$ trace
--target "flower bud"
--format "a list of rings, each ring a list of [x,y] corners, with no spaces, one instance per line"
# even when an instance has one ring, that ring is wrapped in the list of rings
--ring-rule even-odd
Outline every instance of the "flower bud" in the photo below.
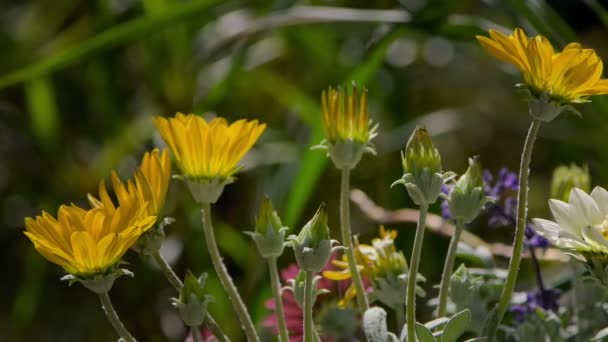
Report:
[[[483,208],[486,203],[493,200],[485,194],[481,168],[478,156],[469,159],[469,166],[467,170],[456,182],[449,194],[448,203],[452,218],[457,219],[461,219],[465,223],[469,223],[475,219]]]
[[[482,278],[472,275],[462,263],[461,265],[452,275],[450,279],[450,287],[449,292],[450,298],[456,305],[458,309],[468,307],[477,295],[482,284]]]
[[[198,279],[190,272],[188,272],[184,280],[184,285],[180,292],[179,298],[171,298],[174,307],[178,309],[180,316],[186,325],[190,327],[197,327],[202,325],[207,314],[207,304],[214,299],[210,296],[206,295],[203,288],[206,282],[207,274],[202,274]]]
[[[389,340],[388,336],[389,332],[387,328],[387,323],[386,321],[387,315],[385,310],[379,307],[373,307],[366,310],[363,316],[363,328],[368,341],[381,341],[386,342]]]
[[[327,216],[324,202],[323,202],[312,219],[305,225],[297,236],[293,235],[288,238],[293,248],[297,263],[303,271],[312,272],[320,272],[327,263],[331,254],[333,241],[330,240],[329,228],[327,224]]]
[[[371,141],[376,135],[377,125],[371,125],[367,106],[367,90],[358,91],[354,83],[350,95],[348,90],[330,87],[322,93],[321,100],[322,100],[323,122],[326,136],[326,140],[317,147],[326,148],[330,157],[338,169],[351,169],[356,166],[365,152],[376,154]]]
[[[283,226],[279,217],[272,205],[271,200],[267,197],[265,197],[261,204],[259,214],[256,220],[255,228],[255,232],[244,232],[253,239],[256,244],[258,250],[264,258],[277,257],[283,254],[285,239],[285,235],[288,228]]]
[[[442,173],[441,158],[438,151],[435,147],[425,127],[418,126],[414,132],[410,137],[407,143],[405,150],[402,155],[402,161],[404,173],[410,173],[417,176],[423,173],[425,169],[432,173]]]
[[[395,182],[391,185],[400,184],[404,185],[413,201],[418,205],[429,205],[435,202],[440,194],[442,184],[453,178],[453,173],[449,172],[443,172],[441,164],[441,158],[430,137],[427,131],[424,127],[418,126],[408,141],[405,149],[402,153],[402,161],[404,173],[403,177]]]
[[[585,192],[590,192],[590,183],[591,183],[589,171],[587,165],[580,167],[572,163],[570,166],[561,165],[556,168],[553,172],[551,186],[551,198],[557,199],[568,202],[571,190],[575,187],[579,188]]]

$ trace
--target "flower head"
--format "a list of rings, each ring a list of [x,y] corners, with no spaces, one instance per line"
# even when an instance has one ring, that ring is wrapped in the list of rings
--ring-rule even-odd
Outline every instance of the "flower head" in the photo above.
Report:
[[[155,148],[152,152],[146,152],[139,167],[132,178],[123,183],[116,172],[112,171],[111,176],[112,186],[116,195],[119,204],[127,202],[134,197],[138,199],[140,203],[148,203],[143,213],[148,216],[158,216],[163,208],[171,176],[171,165],[167,149],[162,152]],[[106,208],[106,210],[116,210],[114,204],[107,193],[105,186],[100,188],[100,198],[98,199],[89,194],[88,198],[92,207],[99,208]]]
[[[340,87],[336,88],[330,87],[325,91],[323,91],[321,97],[322,101],[323,121],[327,139],[330,143],[334,143],[342,141],[355,141],[361,144],[365,144],[375,136],[374,128],[370,129],[370,122],[367,104],[367,89],[364,88],[360,93],[353,84],[351,93]]]
[[[402,154],[402,161],[404,173],[410,173],[416,175],[421,174],[425,168],[432,174],[442,172],[441,158],[438,151],[435,147],[428,132],[425,127],[419,126],[416,129],[410,137]]]
[[[367,92],[365,88],[359,93],[354,83],[350,92],[339,87],[337,89],[330,87],[321,94],[324,127],[326,135],[326,140],[316,147],[327,149],[330,157],[338,169],[352,169],[357,165],[365,151],[375,154],[375,150],[371,141],[376,136],[377,125],[372,125],[369,116],[367,105]]]
[[[195,181],[207,181],[218,180],[223,181],[231,178],[238,170],[237,164],[251,148],[265,129],[266,124],[260,124],[256,121],[239,120],[229,125],[225,119],[218,117],[209,122],[197,115],[178,113],[172,118],[155,117],[154,122],[161,135],[175,156],[178,165],[186,178]]]
[[[517,28],[511,35],[507,36],[495,30],[489,30],[490,37],[477,36],[478,40],[485,49],[497,58],[513,65],[519,69],[523,74],[524,81],[534,96],[540,98],[543,94],[559,104],[585,102],[588,96],[608,94],[608,80],[601,79],[603,67],[602,62],[593,49],[585,49],[578,43],[570,43],[561,52],[556,52],[549,41],[543,36],[528,37],[521,28]]]
[[[589,194],[578,188],[572,189],[568,203],[555,199],[549,200],[549,205],[555,221],[536,218],[534,220],[538,233],[546,238],[556,246],[568,250],[586,258],[586,259],[599,257],[603,261],[608,261],[608,191],[601,187],[597,187]]]
[[[404,294],[405,282],[401,276],[407,273],[408,267],[406,259],[402,252],[397,250],[395,246],[394,241],[397,235],[397,231],[393,230],[387,230],[381,225],[379,232],[380,237],[372,239],[372,245],[359,244],[356,240],[355,253],[355,257],[357,265],[363,277],[370,282],[373,289],[374,296],[387,305],[391,306],[396,305],[402,305],[405,301]],[[341,260],[336,259],[332,261],[332,265],[337,269],[333,270],[324,270],[323,275],[326,279],[337,280],[346,280],[352,277],[345,254]],[[357,295],[355,287],[351,284],[345,293],[343,298],[338,302],[338,307],[346,307],[350,302]]]
[[[469,167],[465,173],[457,180],[455,184],[449,192],[448,200],[450,213],[454,218],[463,220],[464,223],[469,223],[477,217],[487,202],[493,201],[491,197],[486,196],[485,192],[480,163],[478,157],[469,158]]]
[[[100,196],[105,205],[101,207],[95,207],[89,210],[85,210],[75,205],[61,206],[58,211],[57,219],[45,212],[33,219],[25,218],[25,235],[33,242],[35,247],[46,259],[63,267],[68,273],[82,278],[86,278],[105,273],[111,269],[144,232],[154,224],[156,217],[147,214],[147,203],[139,200],[136,192],[131,192],[129,196],[123,198],[116,207],[109,197],[103,181],[100,185]]]
[[[559,306],[559,301],[561,294],[560,289],[545,289],[543,290],[537,290],[526,292],[526,297],[525,302],[511,306],[510,310],[513,314],[514,320],[520,323],[524,321],[527,315],[535,312],[537,308],[557,313]]]

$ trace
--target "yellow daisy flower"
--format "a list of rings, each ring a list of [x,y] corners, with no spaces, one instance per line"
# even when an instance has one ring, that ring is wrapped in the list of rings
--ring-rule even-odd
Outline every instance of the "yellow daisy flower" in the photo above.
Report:
[[[143,214],[149,216],[158,216],[163,207],[171,176],[171,164],[168,151],[163,149],[162,154],[157,148],[150,152],[146,152],[143,157],[139,168],[135,171],[135,175],[127,182],[123,183],[117,173],[112,170],[111,179],[113,188],[119,203],[128,202],[132,197],[136,197],[142,203],[148,203]],[[101,198],[99,200],[91,195],[87,196],[92,207],[101,208],[116,209],[104,188],[99,190]]]
[[[229,125],[225,119],[219,117],[208,122],[198,115],[177,113],[175,117],[169,118],[155,117],[154,122],[161,135],[175,156],[178,166],[188,179],[200,181],[223,180],[230,179],[238,170],[237,164],[251,148],[267,126],[256,121],[239,120]]]
[[[103,181],[100,185],[100,195],[105,207],[85,210],[75,205],[61,206],[58,211],[57,219],[45,212],[33,219],[25,218],[25,234],[33,243],[38,252],[48,260],[61,266],[69,273],[84,278],[99,274],[103,274],[116,264],[125,253],[138,239],[142,234],[154,224],[156,217],[146,215],[146,203],[142,203],[135,195],[122,198],[119,206],[115,206],[109,198]]]
[[[478,36],[476,37],[483,47],[494,56],[517,67],[523,74],[524,81],[534,96],[539,97],[544,94],[561,104],[586,102],[586,98],[593,95],[608,94],[608,80],[602,78],[603,65],[601,60],[593,49],[585,49],[578,43],[570,43],[560,52],[555,52],[550,42],[544,36],[527,37],[522,29],[517,28],[511,35],[507,36],[495,30],[489,30],[490,37]]]
[[[407,263],[402,252],[396,250],[394,244],[394,240],[397,236],[397,230],[387,230],[381,225],[379,234],[381,238],[376,238],[372,240],[372,246],[369,245],[356,243],[355,250],[355,258],[361,275],[373,283],[380,278],[385,278],[389,276],[396,277],[407,272]],[[352,275],[345,254],[341,260],[333,260],[331,264],[339,269],[337,270],[330,270],[322,272],[324,277],[331,280],[343,280],[350,279]],[[343,298],[338,302],[338,306],[343,308],[347,306],[357,294],[355,287],[352,284],[345,293]]]

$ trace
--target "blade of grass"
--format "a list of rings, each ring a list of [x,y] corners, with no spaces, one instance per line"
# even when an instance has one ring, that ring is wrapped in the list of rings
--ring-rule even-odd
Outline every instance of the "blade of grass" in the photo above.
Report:
[[[25,83],[25,92],[28,108],[31,118],[31,126],[33,134],[38,140],[41,146],[46,147],[50,147],[55,146],[59,132],[59,124],[58,111],[55,93],[52,81],[49,77],[40,77],[29,81]]]
[[[192,18],[202,13],[213,5],[219,2],[218,0],[196,0],[180,5],[175,5],[163,13],[152,16],[144,16],[116,26],[105,31],[79,44],[56,53],[38,62],[0,77],[0,89],[53,72],[68,66],[94,54],[146,36],[153,32],[155,32]]]

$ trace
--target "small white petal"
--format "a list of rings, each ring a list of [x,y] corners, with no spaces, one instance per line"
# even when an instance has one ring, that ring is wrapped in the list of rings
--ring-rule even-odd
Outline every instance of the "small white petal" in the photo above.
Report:
[[[586,193],[582,190],[578,188],[573,188],[570,195],[570,200],[569,200],[571,207],[574,207],[576,211],[583,213],[590,225],[594,225],[599,224],[604,220],[604,216],[596,204],[593,198]]]
[[[581,227],[588,225],[584,217],[580,212],[577,216],[576,210],[568,204],[564,202],[559,200],[551,199],[549,202],[549,206],[552,213],[557,223],[561,228],[561,230],[567,231],[572,234],[578,237],[581,237]]]
[[[603,188],[599,186],[596,186],[591,193],[591,197],[593,198],[597,205],[600,210],[604,216],[608,215],[608,191]]]

